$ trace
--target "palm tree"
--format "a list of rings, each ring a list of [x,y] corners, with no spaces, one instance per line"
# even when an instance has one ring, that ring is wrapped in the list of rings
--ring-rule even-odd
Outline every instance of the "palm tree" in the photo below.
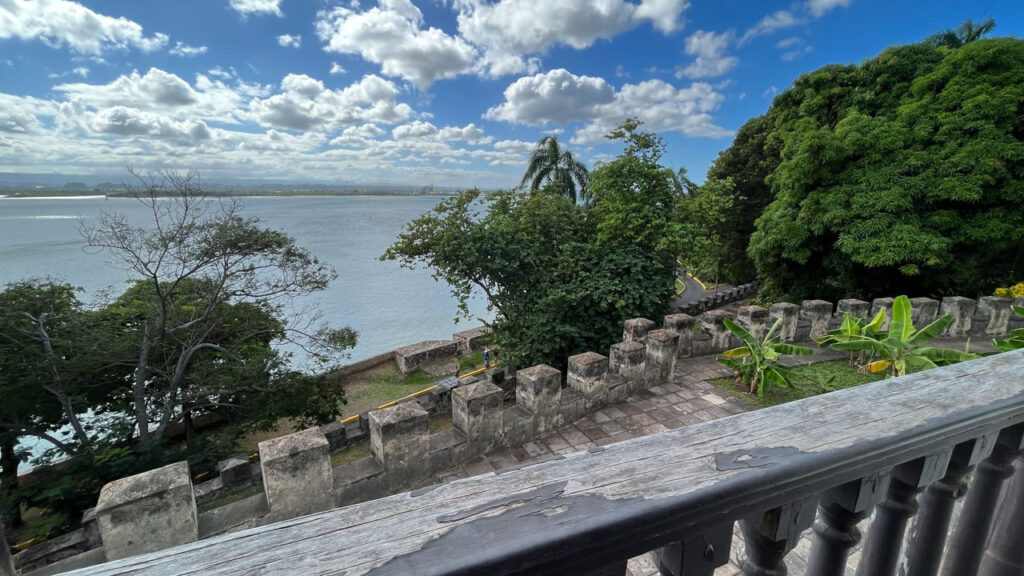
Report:
[[[531,191],[537,191],[544,183],[549,182],[555,183],[561,194],[576,202],[578,189],[580,199],[585,199],[585,190],[589,180],[589,175],[586,167],[569,151],[561,147],[556,136],[544,136],[537,144],[530,157],[527,169],[521,182],[520,186],[525,186],[529,182]]]
[[[954,49],[979,39],[993,30],[996,22],[990,18],[978,24],[968,19],[955,30],[946,30],[932,36],[927,40],[933,45],[939,47],[943,46]]]

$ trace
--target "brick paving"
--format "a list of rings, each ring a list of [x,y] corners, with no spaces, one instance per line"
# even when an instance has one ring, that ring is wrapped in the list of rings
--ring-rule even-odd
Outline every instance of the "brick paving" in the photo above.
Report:
[[[700,423],[757,409],[740,398],[717,388],[707,381],[730,376],[732,371],[718,363],[715,356],[677,359],[676,369],[670,382],[640,392],[624,401],[604,408],[518,448],[501,448],[460,467],[437,475],[434,480],[442,482],[494,471],[528,462],[537,462],[559,455],[586,450],[620,441]],[[802,536],[794,550],[787,555],[786,561],[790,574],[804,574],[811,544],[811,531],[807,530]],[[784,364],[792,366],[845,358],[845,353],[820,348],[810,343],[805,345],[812,348],[813,355],[786,358]],[[736,576],[740,574],[738,558],[743,549],[743,540],[735,523],[730,562],[715,571],[715,576]],[[655,576],[659,574],[649,556],[645,555],[629,560],[627,576]],[[850,576],[854,574],[860,553],[858,548],[849,557],[846,574]],[[962,344],[944,341],[942,345],[962,348]],[[859,525],[865,535],[869,519]]]

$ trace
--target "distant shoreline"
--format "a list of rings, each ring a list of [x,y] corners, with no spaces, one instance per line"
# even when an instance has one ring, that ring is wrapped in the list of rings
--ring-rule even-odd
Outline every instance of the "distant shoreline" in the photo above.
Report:
[[[436,198],[447,197],[458,194],[458,191],[449,191],[426,193],[420,193],[409,191],[324,191],[289,191],[271,192],[249,191],[229,192],[211,191],[203,194],[208,197],[237,198],[286,197],[357,197],[362,196],[385,197],[432,197]],[[108,193],[69,193],[65,194],[52,190],[34,192],[17,192],[5,194],[0,194],[0,200],[57,199],[89,199],[106,198],[110,199],[133,198],[130,194],[124,192]]]

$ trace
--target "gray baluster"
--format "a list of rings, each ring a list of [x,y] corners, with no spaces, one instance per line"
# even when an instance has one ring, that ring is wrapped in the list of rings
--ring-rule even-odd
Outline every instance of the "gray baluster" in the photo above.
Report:
[[[862,479],[831,489],[822,496],[818,509],[818,519],[814,526],[815,537],[808,560],[806,574],[817,576],[843,576],[850,551],[861,541],[861,534],[857,527],[858,523],[869,515],[873,507],[883,499],[888,488],[890,477],[889,471],[882,471]]]
[[[732,537],[732,523],[714,528],[696,536],[662,547],[655,552],[655,561],[658,569],[664,576],[713,576],[715,569],[728,563]]]
[[[742,520],[740,524],[745,543],[745,551],[740,560],[741,573],[746,576],[785,576],[789,573],[783,559],[797,543],[802,532],[812,526],[815,517],[816,499],[810,498],[770,510],[764,513]]]
[[[907,554],[901,559],[900,576],[934,576],[938,573],[955,503],[967,492],[966,477],[978,463],[990,455],[999,434],[991,433],[978,438],[959,444],[954,450],[947,470],[943,478],[931,485],[920,498],[921,509],[914,521],[907,538]]]
[[[992,524],[998,499],[1005,480],[1013,474],[1012,462],[1021,453],[1024,446],[1024,425],[1000,431],[997,443],[991,455],[979,464],[969,487],[968,493],[940,572],[941,576],[969,576],[977,573]]]
[[[1024,456],[1019,456],[1016,463],[1016,473],[1003,496],[990,538],[979,568],[978,576],[1019,576],[1024,573]]]
[[[922,490],[943,476],[948,466],[952,450],[953,449],[921,458],[898,466],[894,469],[886,497],[877,507],[856,573],[859,576],[894,576],[899,561],[908,520],[916,514],[918,508],[916,498]]]

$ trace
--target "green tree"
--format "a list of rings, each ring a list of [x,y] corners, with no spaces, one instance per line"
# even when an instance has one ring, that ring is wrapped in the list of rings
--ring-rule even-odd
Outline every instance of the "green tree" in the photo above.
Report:
[[[529,190],[534,192],[542,188],[546,184],[552,184],[557,191],[575,203],[577,199],[586,200],[586,188],[589,181],[588,169],[567,149],[562,148],[556,136],[544,136],[537,144],[529,159],[527,168],[520,185],[525,187],[529,181]]]
[[[990,18],[977,24],[968,19],[955,30],[946,30],[930,37],[926,42],[938,46],[956,49],[966,44],[980,39],[995,28],[995,21]]]
[[[780,109],[776,131],[783,144],[780,163],[768,178],[775,197],[758,220],[748,250],[768,291],[793,298],[867,296],[905,292],[928,294],[986,292],[1024,274],[1024,260],[1018,247],[1024,242],[1024,185],[1019,175],[1024,172],[1024,87],[1018,80],[1024,73],[1024,40],[1005,38],[973,41],[955,49],[937,48],[926,43],[891,49],[859,66],[830,66],[803,77],[772,105]]]

